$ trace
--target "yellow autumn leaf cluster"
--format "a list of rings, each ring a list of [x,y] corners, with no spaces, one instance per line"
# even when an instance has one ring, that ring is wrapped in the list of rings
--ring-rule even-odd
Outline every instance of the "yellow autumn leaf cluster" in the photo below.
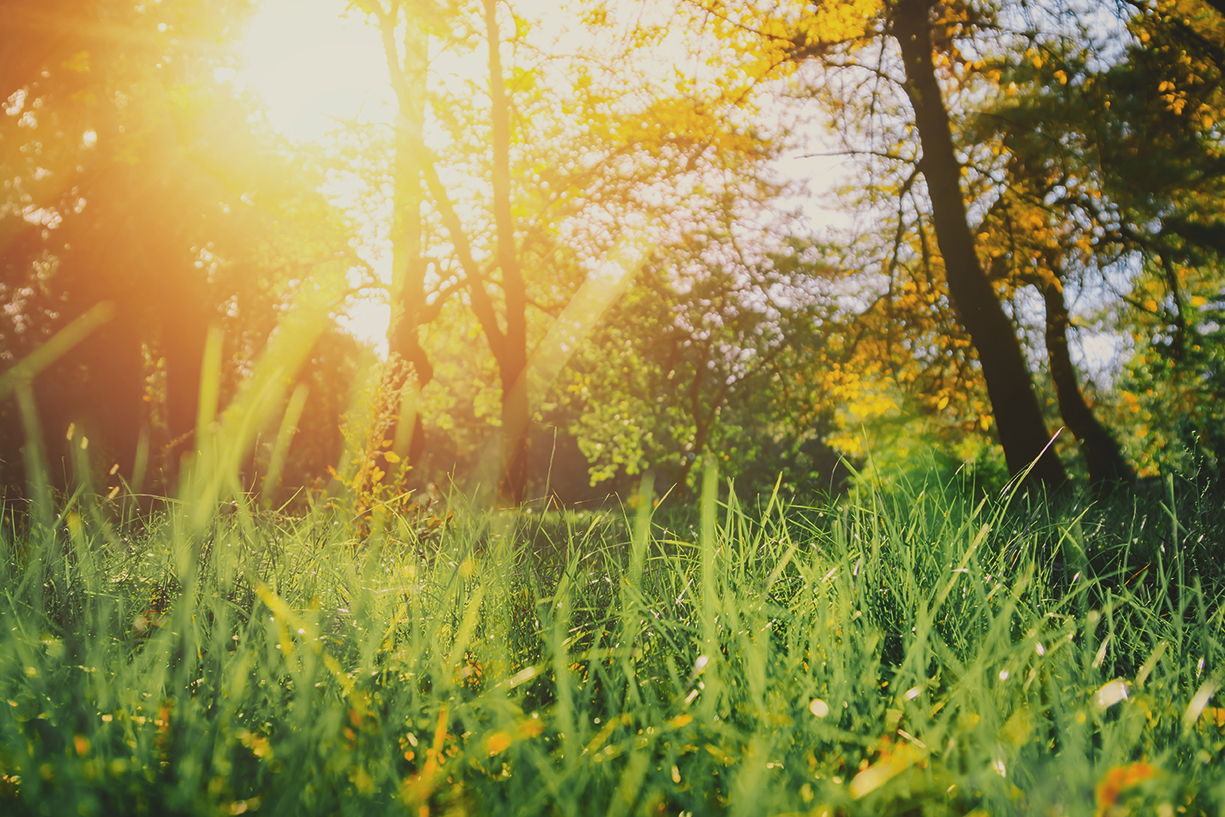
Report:
[[[882,4],[877,0],[844,0],[840,2],[825,3],[818,6],[816,13],[808,17],[801,25],[800,29],[811,41],[822,42],[842,42],[862,38],[867,34],[870,23],[881,12]]]

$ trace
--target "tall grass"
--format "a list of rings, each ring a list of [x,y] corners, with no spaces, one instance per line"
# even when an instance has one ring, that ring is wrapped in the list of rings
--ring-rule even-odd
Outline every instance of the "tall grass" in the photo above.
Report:
[[[0,805],[5,814],[593,814],[1218,814],[1225,808],[1225,710],[1214,705],[1222,664],[1219,548],[1223,514],[1210,495],[1170,484],[1152,496],[1095,506],[1028,504],[1024,497],[984,499],[932,479],[860,487],[836,503],[807,508],[774,495],[746,508],[709,470],[693,513],[655,512],[649,485],[623,515],[465,509],[457,498],[444,528],[396,515],[370,533],[325,509],[286,519],[237,500],[218,508],[202,524],[195,510],[117,523],[82,493],[61,504],[52,526],[8,524],[0,542]]]

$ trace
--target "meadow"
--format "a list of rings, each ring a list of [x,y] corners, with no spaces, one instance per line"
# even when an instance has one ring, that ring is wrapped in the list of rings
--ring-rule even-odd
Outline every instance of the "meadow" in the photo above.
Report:
[[[1225,523],[1220,486],[1177,477],[1111,498],[1050,501],[923,473],[887,481],[863,477],[846,496],[807,505],[775,495],[744,502],[710,469],[693,501],[655,503],[649,485],[618,511],[488,510],[451,498],[447,511],[386,512],[373,524],[322,506],[290,518],[236,498],[195,527],[174,506],[143,516],[80,493],[62,499],[53,526],[26,525],[9,516],[0,545],[0,805],[4,814],[297,814],[1002,815],[1219,814],[1225,812],[1225,707],[1219,706],[1223,634],[1220,549]]]

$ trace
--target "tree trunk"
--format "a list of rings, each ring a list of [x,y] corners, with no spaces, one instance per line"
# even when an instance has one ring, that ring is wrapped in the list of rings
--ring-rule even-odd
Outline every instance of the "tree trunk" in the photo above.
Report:
[[[502,472],[499,492],[502,500],[512,505],[521,504],[525,497],[528,472],[530,417],[531,408],[527,386],[526,369],[525,364],[511,386],[503,379],[502,416]]]
[[[493,160],[493,211],[497,241],[497,261],[501,274],[506,313],[503,355],[497,355],[503,390],[502,423],[503,445],[503,469],[500,492],[504,500],[516,505],[522,502],[526,489],[531,410],[527,387],[526,288],[516,247],[511,201],[510,146],[510,106],[506,94],[500,59],[500,40],[496,16],[497,0],[484,0],[486,32],[489,51],[489,65]]]
[[[165,416],[167,428],[167,439],[162,458],[162,475],[168,489],[176,484],[181,457],[196,450],[197,442],[195,437],[203,364],[209,329],[208,295],[205,281],[191,273],[195,271],[189,260],[183,259],[179,270],[165,276],[164,283],[157,289],[157,315],[160,321],[159,347],[165,362]],[[167,261],[164,266],[170,271],[172,265]]]
[[[510,145],[510,106],[506,93],[500,58],[500,44],[494,0],[486,0],[483,5],[489,53],[490,112],[492,129],[492,173],[495,256],[503,299],[504,330],[494,301],[489,293],[489,271],[476,261],[469,238],[434,165],[434,159],[422,140],[417,142],[425,184],[434,201],[464,273],[472,312],[476,316],[498,369],[502,393],[502,403],[499,454],[499,493],[501,500],[518,505],[525,496],[531,413],[527,379],[526,287],[518,255],[511,204]]]
[[[1132,482],[1135,478],[1134,472],[1124,457],[1117,441],[1107,428],[1098,421],[1080,390],[1075,369],[1070,358],[1067,333],[1070,322],[1061,284],[1052,277],[1040,284],[1046,307],[1045,339],[1051,375],[1056,389],[1057,398],[1062,419],[1078,440],[1088,468],[1090,484],[1095,491],[1107,491],[1115,484]]]
[[[1048,447],[1050,438],[1033,387],[1026,361],[1012,326],[980,264],[968,222],[960,181],[961,167],[955,156],[950,121],[934,69],[930,22],[931,0],[898,0],[891,30],[901,49],[906,77],[904,88],[913,108],[923,155],[920,166],[929,190],[938,246],[944,261],[950,297],[960,320],[970,336],[981,365],[1001,443],[1011,473],[1018,474],[1034,463],[1029,479],[1050,489],[1064,484],[1067,476],[1055,451]]]
[[[679,472],[675,489],[675,495],[682,497],[688,495],[689,491],[687,480],[693,468],[698,462],[703,460],[707,441],[713,420],[713,411],[711,417],[704,423],[700,417],[695,416],[696,432],[692,448],[688,453]]]
[[[433,378],[434,369],[420,341],[421,312],[425,307],[425,263],[422,246],[422,214],[423,192],[421,178],[423,158],[419,147],[422,143],[425,112],[425,86],[428,70],[428,34],[410,18],[404,28],[402,63],[395,35],[396,15],[379,16],[385,53],[398,105],[395,140],[392,245],[393,252],[391,298],[392,313],[388,336],[388,354],[403,361],[415,376],[417,389],[424,388]],[[405,458],[410,467],[419,463],[425,447],[424,427],[419,413],[414,412],[412,430],[406,444],[397,445],[395,453]],[[387,439],[397,440],[400,417],[387,431]],[[407,369],[392,385],[397,389],[404,387],[408,374]]]

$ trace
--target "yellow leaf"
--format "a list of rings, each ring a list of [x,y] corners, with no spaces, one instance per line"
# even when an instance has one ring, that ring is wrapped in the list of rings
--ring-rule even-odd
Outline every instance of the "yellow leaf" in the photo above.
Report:
[[[1213,707],[1206,707],[1201,714],[1201,719],[1205,720],[1207,723],[1215,725],[1219,728],[1225,728],[1225,708]]]
[[[944,394],[940,399],[937,405],[937,410],[944,410],[948,405],[950,401],[948,396]]]
[[[538,719],[528,719],[518,725],[517,731],[519,738],[531,738],[539,736],[543,731],[543,726]]]
[[[922,759],[923,755],[907,743],[902,743],[892,755],[858,773],[850,783],[849,792],[854,799],[859,799],[903,772],[916,762]]]
[[[1135,762],[1129,765],[1112,768],[1099,781],[1095,789],[1097,807],[1095,813],[1101,815],[1115,813],[1114,805],[1118,800],[1122,791],[1156,775],[1156,769],[1145,762]]]
[[[401,457],[392,451],[384,452],[384,457],[387,462],[391,464],[395,464],[401,462]]]
[[[500,731],[491,735],[485,739],[485,747],[491,757],[506,750],[512,744],[512,737],[509,732],[504,731]]]

